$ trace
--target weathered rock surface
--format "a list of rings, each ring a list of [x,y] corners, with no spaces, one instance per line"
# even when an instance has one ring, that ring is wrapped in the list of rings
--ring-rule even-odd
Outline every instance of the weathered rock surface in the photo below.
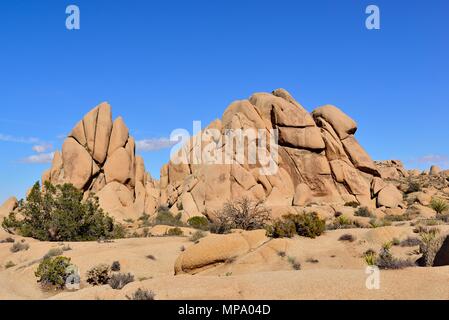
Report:
[[[323,106],[310,113],[284,89],[278,89],[270,93],[256,93],[246,100],[234,101],[224,112],[222,118],[216,120],[190,140],[169,163],[161,168],[160,181],[154,180],[146,173],[143,159],[135,154],[135,142],[121,116],[113,121],[110,104],[103,103],[91,110],[75,126],[65,141],[61,152],[55,152],[51,168],[42,175],[43,182],[48,180],[55,184],[71,183],[86,193],[95,192],[99,196],[101,206],[112,215],[121,219],[138,217],[144,213],[152,216],[160,205],[167,206],[174,213],[182,213],[183,220],[196,216],[205,215],[214,220],[216,211],[222,208],[224,203],[230,200],[245,197],[262,202],[274,212],[281,212],[288,208],[300,208],[312,204],[343,204],[348,201],[358,201],[361,205],[395,208],[401,204],[400,193],[393,184],[389,185],[383,179],[394,177],[402,177],[408,174],[400,162],[375,163],[355,138],[357,123],[335,106]],[[243,139],[239,140],[238,132],[244,133]]]
[[[255,93],[247,100],[240,100],[233,103],[224,111],[222,118],[216,120],[190,141],[180,153],[161,169],[161,203],[167,205],[176,211],[179,203],[186,204],[186,210],[195,214],[204,214],[213,219],[215,210],[220,209],[226,201],[243,197],[262,201],[275,212],[279,208],[298,206],[304,206],[310,203],[344,203],[348,201],[357,201],[364,205],[375,206],[379,192],[387,185],[383,180],[382,173],[376,164],[358,142],[354,135],[357,129],[357,123],[335,106],[323,106],[309,114],[285,89],[279,89],[269,93]],[[236,147],[239,141],[230,139],[231,134],[238,130],[247,132],[252,129],[260,136],[246,136],[248,143],[243,145],[243,156]],[[229,162],[217,164],[205,163],[199,153],[205,150],[211,155],[222,155]],[[273,154],[269,142],[275,140],[276,134],[277,129],[279,144]],[[396,195],[401,192],[394,190],[395,198],[388,201],[388,206],[395,207],[399,205]],[[257,157],[251,158],[251,141],[259,147]],[[175,164],[178,159],[201,160],[196,163]],[[261,146],[261,135],[267,144]],[[393,192],[394,186],[390,186],[388,190]],[[234,130],[230,135],[230,129]]]
[[[256,230],[247,232],[235,233],[224,235],[211,235],[201,241],[197,244],[190,247],[179,256],[175,263],[175,274],[180,274],[184,273],[195,274],[218,265],[232,261],[245,254],[257,248],[268,241],[264,230]]]
[[[16,198],[15,197],[11,197],[5,201],[0,207],[0,221],[4,220],[3,219],[3,218],[8,217],[10,213],[16,209],[18,205],[18,202]]]
[[[42,180],[51,182],[55,184],[71,183],[77,188],[86,193],[93,192],[97,194],[101,207],[112,216],[120,220],[130,218],[137,218],[144,213],[153,214],[159,206],[160,194],[159,188],[145,170],[145,166],[142,158],[135,155],[135,143],[133,138],[129,135],[129,131],[121,117],[112,122],[112,113],[110,105],[106,103],[102,103],[86,114],[82,120],[78,122],[65,141],[62,148],[62,152],[55,152],[51,168],[43,174]]]

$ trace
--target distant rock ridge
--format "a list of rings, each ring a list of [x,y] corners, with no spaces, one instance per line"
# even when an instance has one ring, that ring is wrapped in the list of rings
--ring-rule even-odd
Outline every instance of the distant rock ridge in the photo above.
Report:
[[[335,106],[327,105],[320,107],[309,113],[285,89],[278,89],[270,93],[255,93],[250,98],[233,102],[224,112],[221,118],[214,121],[182,148],[190,160],[198,156],[193,146],[198,139],[212,144],[212,154],[224,151],[229,143],[226,138],[229,130],[259,129],[273,139],[273,129],[277,129],[279,145],[278,156],[268,159],[279,168],[274,175],[261,174],[261,163],[250,164],[234,162],[230,164],[212,164],[195,162],[176,164],[173,158],[161,168],[160,181],[154,179],[146,172],[143,158],[135,154],[135,142],[123,119],[119,117],[113,121],[111,107],[105,102],[92,109],[75,126],[63,143],[62,150],[55,153],[51,168],[42,175],[42,182],[49,181],[55,184],[71,183],[86,194],[95,192],[103,209],[119,220],[136,219],[143,214],[154,215],[160,206],[166,206],[174,213],[181,213],[184,221],[193,216],[206,215],[213,220],[215,210],[220,209],[229,200],[245,197],[262,202],[277,216],[293,211],[300,212],[307,206],[341,204],[354,201],[371,208],[402,208],[406,206],[401,193],[390,180],[407,177],[409,173],[398,160],[374,162],[356,139],[357,123]],[[3,212],[18,205],[16,199],[11,199],[4,205]],[[433,167],[430,174],[440,174],[440,168]],[[236,160],[236,154],[230,154],[231,160]]]

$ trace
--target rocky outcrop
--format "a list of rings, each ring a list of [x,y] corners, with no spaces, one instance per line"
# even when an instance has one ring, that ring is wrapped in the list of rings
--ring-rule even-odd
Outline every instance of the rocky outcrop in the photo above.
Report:
[[[407,176],[407,172],[399,161],[375,163],[356,139],[357,123],[335,106],[328,105],[320,107],[310,113],[304,108],[283,88],[269,93],[255,93],[248,99],[233,102],[224,112],[221,118],[214,121],[186,143],[161,169],[159,182],[146,173],[143,159],[135,154],[135,142],[121,117],[113,121],[111,107],[106,103],[102,103],[86,114],[76,125],[63,144],[62,151],[55,153],[51,169],[43,173],[42,180],[58,184],[67,182],[73,184],[85,193],[94,192],[98,195],[102,208],[119,219],[136,218],[144,213],[153,215],[160,205],[167,206],[174,214],[181,213],[184,222],[191,217],[205,215],[213,220],[215,212],[229,200],[245,197],[262,202],[274,212],[285,212],[288,207],[297,212],[311,204],[319,205],[340,204],[351,201],[356,201],[365,206],[391,208],[402,206],[402,199],[395,185],[386,183],[385,179]]]
[[[189,142],[161,171],[161,203],[165,204],[177,212],[184,208],[185,219],[191,216],[204,214],[213,219],[215,210],[219,209],[228,200],[246,196],[252,199],[263,201],[269,208],[300,206],[305,206],[311,203],[343,203],[352,200],[371,207],[376,206],[378,196],[387,185],[382,178],[382,173],[376,164],[358,142],[354,135],[357,130],[357,123],[335,106],[323,106],[309,113],[285,90],[279,89],[270,93],[256,93],[248,99],[234,102],[225,111],[221,119],[217,119]],[[244,157],[240,157],[235,147],[238,143],[231,135],[238,131],[246,132],[251,129],[257,130],[258,136],[245,136]],[[251,142],[258,146],[257,161],[249,163]],[[228,162],[217,164],[212,164],[216,158],[224,154]],[[394,207],[398,205],[395,191],[394,200],[387,201],[388,206]],[[278,138],[278,145],[274,151],[268,144]],[[396,187],[390,185],[383,195]],[[276,168],[275,172],[268,172],[267,167]],[[266,136],[266,140],[261,142],[261,134]],[[188,162],[179,163],[181,159],[188,159]],[[260,161],[260,152],[266,156]]]
[[[111,215],[118,219],[136,218],[147,212],[152,215],[159,205],[159,189],[151,177],[145,170],[143,159],[135,154],[135,143],[133,137],[129,136],[129,131],[121,117],[117,118],[113,123],[110,104],[102,103],[87,113],[81,121],[77,123],[64,142],[62,148],[62,152],[55,152],[51,168],[43,174],[42,180],[57,184],[70,183],[87,194],[93,191],[98,196],[101,207]]]
[[[16,198],[15,197],[11,197],[5,201],[0,207],[0,222],[3,221],[3,218],[8,217],[10,213],[14,211],[18,206],[18,202]]]
[[[228,262],[232,262],[238,258],[256,249],[268,241],[263,230],[257,230],[238,233],[234,233],[225,235],[211,235],[206,238],[201,240],[198,244],[190,247],[179,256],[175,263],[175,275],[184,273],[195,274]]]

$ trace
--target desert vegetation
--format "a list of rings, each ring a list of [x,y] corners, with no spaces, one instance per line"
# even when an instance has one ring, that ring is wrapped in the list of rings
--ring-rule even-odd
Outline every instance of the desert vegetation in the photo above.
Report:
[[[399,269],[403,269],[408,267],[412,267],[416,266],[416,263],[410,259],[404,259],[395,257],[391,252],[391,248],[393,244],[392,242],[388,242],[383,245],[379,253],[377,254],[372,250],[368,250],[364,255],[364,259],[367,264],[371,266],[376,266],[380,269],[389,270]]]
[[[210,226],[210,231],[213,233],[223,234],[228,232],[232,229],[253,230],[265,228],[271,219],[271,211],[264,206],[261,202],[255,202],[246,197],[240,199],[226,202],[221,210],[215,212],[215,217],[214,221]]]
[[[21,219],[17,218],[16,213],[12,213],[3,221],[2,226],[11,232],[15,232],[25,237],[31,237],[43,241],[90,241],[102,238],[115,238],[124,236],[124,232],[120,225],[115,224],[113,219],[106,214],[100,207],[98,203],[98,199],[91,194],[86,200],[83,200],[83,194],[72,185],[68,184],[54,186],[47,181],[42,189],[37,181],[25,200],[20,201],[18,209]]]
[[[313,213],[295,214],[289,214],[284,216],[280,219],[276,220],[272,225],[267,228],[267,233],[270,237],[277,238],[288,237],[290,238],[296,235],[312,238],[316,238],[325,232],[325,221],[319,218],[317,213],[311,212]]]
[[[39,265],[35,275],[38,279],[38,281],[43,287],[47,289],[52,288],[59,289],[63,289],[69,276],[72,274],[69,267],[71,266],[71,259],[63,256],[59,256],[52,258],[45,258]]]

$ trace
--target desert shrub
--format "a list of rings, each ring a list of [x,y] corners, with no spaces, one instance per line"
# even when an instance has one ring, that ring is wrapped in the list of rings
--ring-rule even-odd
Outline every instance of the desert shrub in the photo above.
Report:
[[[106,264],[100,264],[88,270],[86,274],[86,282],[94,286],[103,285],[108,284],[110,279],[111,279],[111,271],[110,267]]]
[[[353,220],[343,215],[340,215],[334,219],[333,223],[327,226],[328,230],[343,229],[360,228],[364,227],[358,222]]]
[[[290,214],[283,216],[281,220],[276,221],[272,226],[268,228],[268,235],[274,238],[287,237],[291,237],[295,234],[302,236],[311,238],[315,238],[325,232],[325,221],[319,218],[318,214],[314,212],[309,213],[297,214]]]
[[[319,260],[314,258],[309,258],[305,261],[308,263],[316,264],[319,263]]]
[[[53,257],[60,256],[62,255],[64,251],[63,252],[62,248],[51,248],[43,257],[44,259]]]
[[[152,291],[140,288],[133,293],[131,297],[127,296],[127,299],[130,300],[154,300],[155,296],[154,292]]]
[[[286,238],[284,237],[290,238],[296,235],[296,228],[295,224],[292,220],[284,218],[280,219],[275,220],[271,226],[267,227],[267,235],[274,238]]]
[[[399,269],[416,266],[415,262],[409,259],[403,259],[397,258],[392,255],[390,251],[390,248],[391,244],[388,246],[384,246],[381,250],[377,258],[376,259],[376,263],[375,263],[379,268],[380,269],[388,270]]]
[[[216,219],[220,225],[220,228],[225,229],[238,229],[249,230],[264,229],[271,218],[271,212],[269,209],[265,208],[262,202],[254,202],[244,196],[242,199],[226,202],[221,210],[215,213]]]
[[[180,213],[176,214],[178,215],[173,215],[169,210],[164,207],[159,208],[159,209],[155,219],[155,224],[158,225],[165,225],[179,227],[179,226],[183,226],[183,224],[181,220],[182,214]]]
[[[356,216],[363,217],[373,217],[373,215],[371,211],[366,207],[360,207],[355,211],[354,215]]]
[[[415,237],[410,237],[410,236],[400,242],[400,246],[405,247],[410,247],[419,246],[421,244],[421,240]]]
[[[375,218],[372,218],[369,222],[370,226],[373,228],[377,228],[387,226],[391,226],[392,222],[386,219],[383,219],[379,220]]]
[[[372,266],[376,265],[377,257],[376,253],[372,250],[369,250],[365,252],[363,257],[365,261],[368,266]]]
[[[211,224],[210,222],[209,228],[210,232],[216,234],[226,234],[230,232],[232,228],[231,224],[229,223],[227,218],[223,216],[217,216]]]
[[[278,253],[277,253],[279,257],[284,258],[286,256],[286,252],[284,251],[278,251]]]
[[[5,238],[7,239],[1,240],[0,239],[0,243],[14,243],[15,241],[13,238],[9,237]]]
[[[146,237],[151,236],[151,235],[150,231],[148,227],[144,227],[146,228],[143,228],[142,233],[143,237]]]
[[[118,273],[112,275],[109,281],[109,285],[114,289],[116,290],[120,290],[128,284],[132,282],[134,282],[134,277],[132,274],[128,273],[126,274],[122,273]]]
[[[356,239],[356,237],[350,234],[342,234],[344,235],[340,236],[339,241],[343,241],[354,242]]]
[[[98,199],[91,194],[84,202],[83,197],[83,193],[70,184],[54,186],[50,183],[46,182],[42,190],[38,181],[32,188],[25,201],[21,200],[18,207],[19,214],[24,218],[20,220],[16,219],[16,215],[13,211],[2,223],[3,227],[10,231],[12,230],[26,237],[31,237],[43,241],[87,241],[96,240],[100,238],[111,238],[117,235],[113,219],[106,214],[99,206]]]
[[[441,214],[445,211],[449,209],[449,205],[445,200],[438,198],[432,198],[430,205],[430,206],[437,214]]]
[[[205,231],[209,229],[209,222],[207,218],[205,217],[195,216],[188,219],[187,224],[193,228]]]
[[[416,266],[415,262],[409,259],[403,259],[394,257],[390,251],[393,242],[389,242],[384,244],[378,255],[371,249],[364,253],[364,259],[368,266],[376,266],[380,269],[389,270],[393,270]]]
[[[393,238],[392,242],[391,242],[393,246],[398,246],[402,243],[401,242],[398,238]]]
[[[196,232],[191,236],[189,240],[192,242],[196,242],[202,238],[203,238],[207,235],[202,231],[198,231]]]
[[[294,270],[301,270],[301,264],[295,259],[297,258],[292,257],[288,257],[288,261],[291,265]]]
[[[111,266],[111,271],[116,272],[120,271],[121,269],[121,265],[119,261],[114,261]]]
[[[410,214],[406,212],[407,213],[405,213],[401,215],[387,215],[383,218],[385,221],[394,222],[405,221],[409,221],[413,219],[413,218]]]
[[[151,226],[150,217],[148,214],[145,213],[137,220],[141,221],[141,226],[146,227],[147,227]]]
[[[351,207],[355,208],[359,207],[359,203],[356,201],[349,201],[351,202],[347,202],[343,205],[347,207]]]
[[[433,228],[420,233],[420,238],[419,250],[422,256],[419,260],[419,265],[428,267],[433,266],[434,259],[437,253],[441,247],[444,239],[444,237],[441,237],[438,229]]]
[[[436,217],[437,220],[440,220],[446,223],[449,223],[449,214],[437,214]]]
[[[12,253],[16,253],[21,251],[25,251],[29,249],[29,245],[27,243],[21,242],[16,242],[11,246],[10,250]]]
[[[47,287],[55,287],[59,289],[62,289],[66,283],[67,279],[71,274],[69,270],[69,266],[71,266],[70,258],[59,256],[57,257],[44,259],[39,265],[35,275],[38,279],[38,281],[42,286]]]
[[[183,230],[178,227],[174,227],[176,228],[171,228],[167,230],[166,235],[169,236],[182,236],[184,235]]]
[[[420,183],[415,181],[410,181],[407,190],[404,192],[407,194],[416,192],[420,192],[422,189],[422,187]]]
[[[11,261],[8,261],[5,265],[5,269],[8,269],[13,267],[17,265]]]

